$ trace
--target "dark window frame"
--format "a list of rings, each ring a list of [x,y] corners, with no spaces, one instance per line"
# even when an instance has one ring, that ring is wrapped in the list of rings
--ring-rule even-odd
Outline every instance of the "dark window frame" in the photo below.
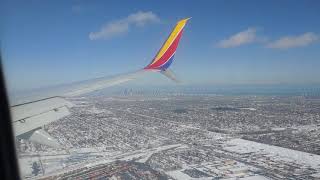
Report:
[[[13,128],[11,122],[10,108],[9,105],[6,89],[4,76],[2,66],[2,58],[0,53],[0,110],[0,159],[0,179],[8,180],[11,179],[20,179],[19,171],[16,154],[14,134],[13,133]]]

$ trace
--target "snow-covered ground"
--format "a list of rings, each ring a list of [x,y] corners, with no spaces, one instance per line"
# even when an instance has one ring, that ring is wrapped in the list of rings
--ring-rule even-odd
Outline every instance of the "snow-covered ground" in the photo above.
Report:
[[[267,180],[269,179],[263,176],[258,175],[254,175],[254,176],[245,177],[241,178],[234,178],[222,179],[225,180]]]
[[[182,172],[182,170],[177,170],[173,171],[169,171],[165,173],[175,179],[180,180],[211,180],[215,178],[213,177],[209,177],[193,178]],[[252,175],[254,176],[249,176],[241,178],[240,177],[236,177],[226,178],[222,180],[267,180],[269,179],[263,176],[257,175]]]
[[[238,109],[245,110],[256,111],[256,109],[254,108],[249,107],[247,108],[240,108]]]
[[[82,167],[90,167],[102,164],[106,164],[118,160],[123,160],[127,161],[136,159],[139,162],[144,163],[155,153],[166,150],[171,149],[182,147],[182,144],[175,144],[171,145],[167,145],[154,148],[147,149],[143,149],[135,151],[123,153],[118,151],[116,152],[99,152],[98,149],[90,148],[74,149],[70,151],[70,154],[66,154],[48,155],[40,154],[41,158],[39,156],[26,156],[19,159],[19,163],[21,167],[21,173],[23,177],[32,177],[32,170],[31,166],[33,162],[40,162],[40,158],[45,172],[45,176],[49,176],[60,173],[70,171]],[[96,156],[100,156],[102,158],[96,158]],[[71,160],[76,159],[75,163]]]
[[[174,171],[170,171],[165,173],[167,174],[173,178],[178,180],[182,180],[195,179],[193,178],[192,178],[186,174],[182,172],[180,171],[182,170],[178,170]]]
[[[240,139],[233,139],[227,142],[226,141],[226,146],[224,148],[225,150],[242,154],[247,153],[252,153],[250,152],[261,154],[266,154],[271,155],[275,157],[279,160],[294,162],[298,164],[311,166],[312,168],[319,169],[320,167],[320,155],[317,155],[309,153],[294,150],[271,145],[264,144],[246,140]]]

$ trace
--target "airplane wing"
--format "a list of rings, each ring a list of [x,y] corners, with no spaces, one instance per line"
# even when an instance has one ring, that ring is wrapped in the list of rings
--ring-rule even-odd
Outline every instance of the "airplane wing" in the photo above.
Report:
[[[144,68],[135,72],[125,74],[113,77],[105,77],[93,79],[62,86],[62,88],[44,93],[33,93],[33,95],[25,97],[17,97],[11,107],[12,121],[16,137],[22,139],[27,139],[34,142],[57,148],[60,147],[60,143],[42,129],[43,126],[66,116],[70,114],[69,109],[73,104],[64,98],[76,96],[102,89],[122,83],[138,78],[140,76],[153,72],[159,72],[177,83],[177,81],[172,72],[168,69],[172,62],[186,23],[190,18],[179,20],[168,38],[162,46],[151,63]]]

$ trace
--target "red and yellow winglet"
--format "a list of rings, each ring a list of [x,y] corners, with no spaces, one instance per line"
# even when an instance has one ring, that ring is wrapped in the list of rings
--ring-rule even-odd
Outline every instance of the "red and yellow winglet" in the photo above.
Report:
[[[187,22],[190,18],[186,18],[179,21],[178,22],[161,48],[158,52],[157,54],[150,64],[143,69],[150,70],[158,70],[165,71],[170,65],[173,61],[175,53],[177,48],[185,26]]]

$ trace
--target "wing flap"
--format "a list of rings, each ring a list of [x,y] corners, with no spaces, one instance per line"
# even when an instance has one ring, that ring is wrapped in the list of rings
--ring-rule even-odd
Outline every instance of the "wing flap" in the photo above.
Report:
[[[68,108],[73,106],[70,102],[62,98],[58,97],[53,97],[55,98],[51,98],[28,103],[15,106],[11,108],[13,122],[14,126],[15,134],[18,136],[22,134],[26,133],[32,130],[40,128],[44,125],[52,122],[70,114]]]

